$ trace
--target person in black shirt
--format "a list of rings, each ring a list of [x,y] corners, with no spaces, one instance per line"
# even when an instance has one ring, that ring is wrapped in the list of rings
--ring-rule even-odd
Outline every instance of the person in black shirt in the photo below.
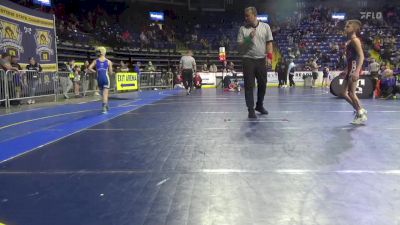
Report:
[[[83,63],[85,64],[81,66],[81,72],[83,76],[81,77],[82,85],[83,96],[86,96],[87,91],[89,90],[90,78],[90,71],[88,69],[90,64],[88,60],[87,60]]]
[[[29,64],[26,66],[27,74],[28,85],[30,89],[30,96],[33,99],[29,99],[27,103],[30,104],[34,104],[35,102],[35,100],[33,98],[35,95],[37,86],[39,82],[39,72],[42,72],[42,68],[39,63],[37,63],[34,57],[30,57],[32,58],[29,58]]]
[[[286,77],[287,67],[286,62],[284,58],[281,58],[278,62],[275,68],[275,72],[278,74],[278,78],[279,84],[278,86],[279,88],[284,87],[287,83],[287,82],[285,78]]]
[[[17,57],[15,56],[11,56],[11,63],[10,61],[11,66],[19,70],[22,70],[22,67],[18,64],[17,59]]]
[[[10,98],[19,98],[21,97],[22,83],[22,78],[20,73],[18,72],[14,72],[11,81],[9,77],[9,94]],[[12,67],[18,69],[18,70],[22,70],[22,67],[18,64],[16,56],[11,56],[11,60],[10,63]],[[9,102],[13,105],[19,105],[20,103],[20,101],[19,100],[16,100]]]

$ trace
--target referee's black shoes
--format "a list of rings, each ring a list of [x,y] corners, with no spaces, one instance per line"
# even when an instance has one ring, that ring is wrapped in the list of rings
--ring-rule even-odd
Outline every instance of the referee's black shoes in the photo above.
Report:
[[[249,109],[248,112],[248,118],[251,119],[256,119],[257,117],[254,109]]]
[[[264,115],[268,115],[268,111],[262,106],[257,106],[255,109],[255,111],[257,111],[262,114]]]

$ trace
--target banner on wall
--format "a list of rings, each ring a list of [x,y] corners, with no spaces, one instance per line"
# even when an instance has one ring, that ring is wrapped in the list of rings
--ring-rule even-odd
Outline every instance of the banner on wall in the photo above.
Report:
[[[6,52],[13,56],[17,56],[18,62],[22,65],[26,65],[29,61],[29,57],[34,57],[37,62],[41,65],[44,71],[57,71],[57,60],[54,15],[45,13],[24,7],[6,0],[0,0],[0,52]]]

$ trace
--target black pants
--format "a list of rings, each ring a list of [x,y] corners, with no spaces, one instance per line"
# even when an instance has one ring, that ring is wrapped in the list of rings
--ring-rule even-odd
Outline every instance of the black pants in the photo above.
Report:
[[[289,74],[290,87],[291,86],[295,86],[295,83],[293,79],[294,77],[294,75]]]
[[[245,94],[246,104],[249,110],[254,108],[254,95],[255,79],[257,79],[258,90],[257,93],[257,106],[261,107],[263,104],[267,83],[267,76],[266,61],[264,58],[260,59],[256,59],[244,58],[243,61],[243,70],[244,80]]]
[[[393,95],[397,95],[395,94],[400,93],[400,86],[395,86],[391,87],[384,87],[381,91],[381,96],[383,97],[387,97],[392,94]]]
[[[373,90],[375,91],[377,84],[377,83],[379,79],[379,74],[376,72],[371,72],[373,86]]]
[[[280,72],[278,72],[278,76],[279,86],[286,85],[286,78],[285,80],[286,73]]]
[[[184,69],[183,72],[183,76],[184,82],[183,82],[186,89],[188,89],[190,87],[192,90],[193,82],[193,70],[191,69]]]

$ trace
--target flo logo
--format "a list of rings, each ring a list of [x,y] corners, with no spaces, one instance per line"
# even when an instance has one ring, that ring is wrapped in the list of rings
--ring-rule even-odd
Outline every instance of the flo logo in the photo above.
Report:
[[[16,56],[19,60],[20,53],[24,53],[24,49],[22,45],[21,46],[22,40],[22,34],[19,28],[19,25],[17,24],[2,20],[0,20],[0,49],[3,49],[8,53],[13,56]]]
[[[383,17],[382,12],[360,12],[361,16],[361,19],[374,19],[379,20],[383,19]]]
[[[52,38],[49,31],[48,30],[44,30],[36,29],[36,31],[35,35],[34,35],[37,48],[36,49],[36,55],[37,53],[40,57],[40,60],[43,61],[50,61],[50,55],[53,55],[54,53],[53,49],[51,48],[52,42]]]

